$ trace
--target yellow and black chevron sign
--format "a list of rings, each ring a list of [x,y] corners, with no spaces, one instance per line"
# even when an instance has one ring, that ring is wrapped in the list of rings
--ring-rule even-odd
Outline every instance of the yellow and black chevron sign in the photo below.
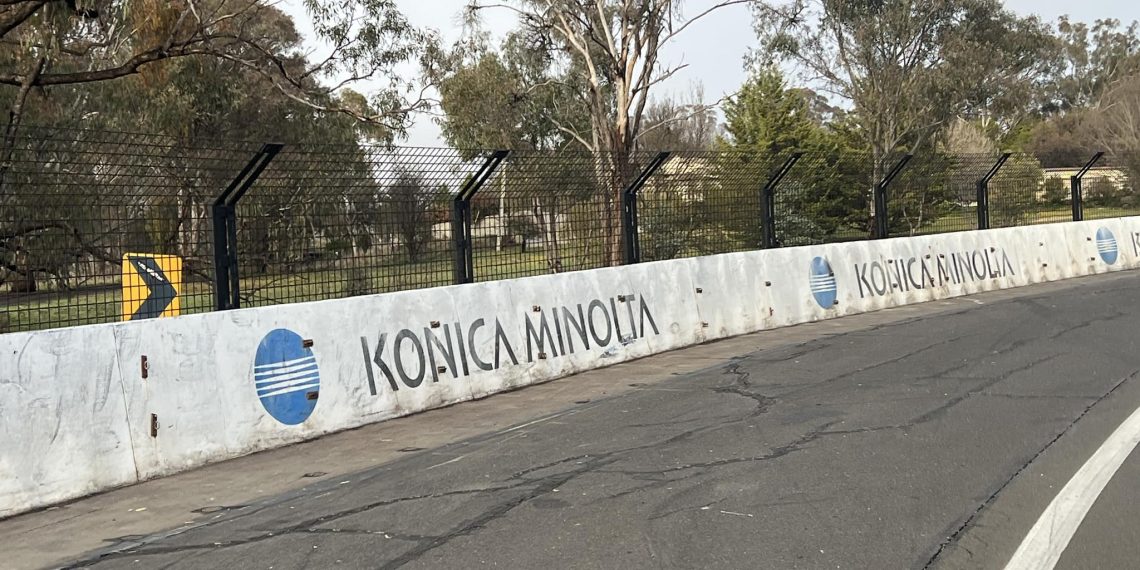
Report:
[[[182,260],[179,256],[129,253],[123,256],[122,295],[122,321],[164,317],[180,315],[180,300],[179,295],[182,288]]]

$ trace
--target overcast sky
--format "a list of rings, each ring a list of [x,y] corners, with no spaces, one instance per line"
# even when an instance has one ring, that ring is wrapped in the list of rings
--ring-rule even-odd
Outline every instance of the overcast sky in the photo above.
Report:
[[[716,12],[696,23],[667,46],[663,60],[671,65],[685,64],[689,66],[662,86],[662,94],[687,92],[696,81],[703,85],[707,100],[716,100],[737,90],[745,77],[743,56],[756,40],[751,25],[751,16],[747,8],[735,6]],[[1097,19],[1114,18],[1127,22],[1140,19],[1140,0],[1084,0],[1078,3],[1071,0],[1005,0],[1004,4],[1021,15],[1035,14],[1050,22],[1067,13],[1074,20],[1091,22]],[[438,30],[447,41],[454,41],[461,33],[460,12],[468,0],[396,0],[398,4],[414,25]],[[429,117],[421,117],[404,143],[419,146],[441,146],[438,128]],[[484,24],[492,33],[500,35],[513,27],[514,19],[507,10],[485,10]],[[304,12],[296,8],[298,0],[283,0],[286,10],[293,14],[301,31],[306,32],[307,23]],[[693,14],[710,0],[689,0],[688,11]]]

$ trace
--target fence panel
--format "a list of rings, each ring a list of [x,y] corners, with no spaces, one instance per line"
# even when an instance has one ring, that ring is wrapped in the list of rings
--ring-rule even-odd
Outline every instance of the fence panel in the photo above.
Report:
[[[816,152],[804,154],[774,191],[775,227],[778,246],[787,247],[868,239],[870,230],[872,174],[870,158],[866,153]]]
[[[181,283],[180,300],[182,314],[209,310],[213,305],[210,214],[208,206],[258,147],[259,143],[187,143],[163,136],[55,128],[19,128],[13,141],[2,145],[5,156],[0,158],[0,332],[29,330],[122,320],[123,256],[128,253],[179,256],[182,260],[182,273],[166,277]]]
[[[675,154],[641,190],[639,202],[639,230],[642,260],[651,261],[759,249],[762,245],[761,206],[761,190],[778,162],[776,158],[752,153],[719,152],[688,152]]]
[[[626,158],[615,154],[560,151],[513,151],[472,200],[474,280],[483,281],[582,270],[622,264],[621,193],[652,157],[647,153],[637,153]]]
[[[1085,219],[1098,219],[1115,217],[1140,215],[1140,153],[1118,153],[1108,155],[1083,177],[1084,210]]]
[[[952,154],[934,153],[915,156],[887,190],[890,236],[897,237],[974,230],[978,229],[977,202],[977,183],[992,167],[999,154]]]
[[[1067,183],[1049,192],[1043,181],[1047,181],[1041,162],[1033,155],[1014,152],[988,184],[988,194],[990,227],[997,228],[1067,220],[1071,219],[1071,210],[1067,205],[1069,192]]]
[[[237,249],[242,307],[331,299],[451,284],[453,278],[454,251],[451,222],[451,200],[464,182],[476,172],[486,153],[424,148],[403,148],[351,143],[338,145],[287,145],[237,205]]]
[[[492,151],[392,147],[347,140],[338,144],[287,144],[234,206],[233,266],[221,255],[228,271],[216,271],[210,206],[261,147],[261,142],[178,140],[166,136],[23,126],[11,141],[0,141],[0,332],[115,321],[124,318],[124,255],[175,256],[183,262],[176,276],[182,314],[211,310],[215,306],[214,277],[235,269],[241,307],[338,298],[452,284],[458,275],[480,281],[607,267],[625,262],[623,193],[659,155],[651,151],[623,155],[602,153],[514,151],[506,155]],[[791,155],[713,151],[672,153],[627,203],[642,261],[650,261],[758,249],[764,245],[762,188]],[[774,246],[792,246],[867,239],[872,235],[874,184],[896,162],[889,156],[877,169],[867,152],[816,151],[801,155],[771,192]],[[994,166],[999,154],[957,155],[919,152],[886,189],[889,235],[901,236],[976,229],[978,222],[977,182]],[[989,226],[1002,227],[1072,220],[1071,180],[1095,153],[1046,156],[1012,154],[988,184]],[[1140,154],[1108,154],[1082,177],[1084,216],[1088,219],[1140,214]],[[491,162],[484,185],[472,185],[470,241],[454,234],[455,198]]]

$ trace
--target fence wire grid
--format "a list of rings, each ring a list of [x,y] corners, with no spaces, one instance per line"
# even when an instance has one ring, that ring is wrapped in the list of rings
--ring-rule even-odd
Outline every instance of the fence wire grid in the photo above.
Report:
[[[287,145],[236,204],[238,269],[242,307],[340,298],[451,284],[454,259],[451,237],[451,201],[455,193],[473,176],[484,153],[432,148],[396,148],[372,145]]]
[[[147,286],[126,277],[130,255],[174,256],[182,262],[176,280],[181,313],[329,299],[755,249],[883,238],[875,197],[884,196],[887,234],[904,236],[1140,214],[1140,153],[1078,156],[1038,156],[1018,153],[961,155],[933,152],[912,156],[885,188],[878,183],[904,156],[888,156],[877,165],[869,154],[860,152],[756,153],[731,151],[610,153],[471,150],[398,147],[360,143],[275,145],[280,149],[240,190],[226,219],[215,205],[266,148],[261,142],[180,140],[157,135],[25,126],[0,144],[0,333],[132,319],[130,300],[147,296]]]

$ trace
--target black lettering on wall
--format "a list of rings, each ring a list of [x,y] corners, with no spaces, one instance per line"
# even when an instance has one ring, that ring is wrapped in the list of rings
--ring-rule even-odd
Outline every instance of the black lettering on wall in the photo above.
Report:
[[[459,321],[454,324],[454,329],[456,332],[456,344],[459,354],[459,358],[462,368],[464,376],[469,376],[470,374],[466,350],[466,342],[464,338],[463,330]]]
[[[555,344],[545,312],[540,312],[539,328],[536,330],[530,314],[525,317],[525,331],[527,351],[527,362],[533,362],[535,357],[534,347],[537,343],[538,353],[545,352],[547,343],[549,340],[551,355],[553,358],[558,356],[557,348]]]
[[[1012,263],[1006,251],[1003,248],[1002,253],[1002,269],[1003,275],[1016,275],[1016,272]]]
[[[617,336],[617,340],[620,342],[624,342],[625,338],[623,334],[620,326],[617,312],[616,307],[615,299],[611,297],[610,302],[610,314],[612,318],[615,328]]]
[[[475,332],[486,324],[484,318],[479,318],[471,324],[468,330],[467,338],[469,350],[472,360],[479,369],[486,371],[495,369],[491,364],[482,360],[478,353],[475,342]],[[497,363],[498,353],[497,338],[496,340],[495,357]]]
[[[361,337],[363,347],[366,360],[366,368],[369,372],[369,379],[372,380],[371,371],[371,364],[374,363],[378,367],[385,376],[390,386],[393,391],[398,391],[399,387],[390,368],[383,359],[383,355],[386,345],[387,333],[381,333],[377,345],[375,352],[372,356],[371,362],[368,361],[369,356],[365,337]],[[372,391],[374,396],[376,391]]]
[[[423,345],[418,337],[411,331],[407,329],[402,329],[396,336],[393,347],[395,364],[397,371],[405,385],[411,388],[416,388],[421,384],[425,376],[426,369],[426,365]],[[405,340],[410,340],[418,361],[418,369],[416,375],[409,375],[403,361],[403,354],[402,345]]]
[[[645,337],[645,327],[646,321],[647,319],[655,335],[659,335],[660,333],[656,325],[645,300],[644,296],[639,297],[640,327],[640,336]]]
[[[637,326],[635,319],[633,306],[635,295],[630,294],[625,296],[625,300],[623,302],[626,306],[629,319],[629,325],[631,332],[631,338],[639,338]]]
[[[969,260],[969,253],[956,253],[957,262],[962,272],[962,282],[966,282],[966,277],[968,274],[971,280],[976,280],[977,276],[973,270]]]
[[[882,264],[876,261],[871,263],[870,271],[871,275],[871,282],[877,295],[885,295],[888,291],[888,282],[887,273]]]
[[[939,286],[944,285],[950,280],[950,276],[947,270],[947,265],[943,257],[938,257],[936,260],[936,269],[938,277],[938,282]]]
[[[1140,232],[1132,232],[1132,243],[1134,250],[1134,256],[1140,257]]]
[[[985,279],[986,276],[985,257],[980,251],[974,251],[971,257],[971,265],[973,272],[977,276],[976,279]]]
[[[868,264],[865,263],[861,265],[856,264],[855,269],[860,296],[860,298],[865,298],[867,294],[872,292],[873,289],[871,284],[868,280],[867,274]]]
[[[929,264],[925,261],[920,261],[921,273],[920,278],[923,284],[921,288],[931,287],[935,287],[935,282],[931,272]]]
[[[551,318],[555,326],[555,333],[558,343],[559,353],[563,355],[567,354],[561,323],[558,317],[558,307],[551,308]]]
[[[598,347],[605,347],[612,341],[613,328],[608,315],[604,304],[599,300],[595,299],[590,302],[587,309],[588,322],[591,335]],[[604,338],[598,335],[597,320],[595,317],[595,309],[600,309],[602,316],[602,322],[606,327],[606,332]]]
[[[501,365],[500,356],[500,349],[505,348],[509,357],[513,365],[518,365],[518,360],[507,336],[501,324],[500,320],[496,318],[495,345],[494,368],[499,369]]]
[[[443,357],[448,369],[454,378],[458,378],[458,370],[457,372],[451,333],[449,324],[444,324],[443,328],[446,341],[446,345],[440,340],[433,330],[428,327],[424,327],[424,336],[426,340],[428,355],[433,377],[433,382],[439,382],[439,377],[438,366],[435,355],[435,350],[438,349]]]
[[[991,252],[987,249],[983,251],[983,255],[985,260],[985,264],[987,272],[989,279],[995,279],[1000,275],[998,270],[991,261]]]
[[[571,327],[576,331],[585,349],[588,350],[590,346],[585,315],[582,305],[577,304],[578,318],[574,321],[574,316],[567,307],[562,307],[563,318],[567,335],[568,349],[570,353],[574,353],[574,338],[571,334]]]
[[[924,289],[921,281],[915,279],[914,265],[918,264],[918,258],[912,257],[907,260],[907,262],[905,270],[909,285],[915,289]]]
[[[377,395],[377,390],[374,375],[372,368],[372,359],[366,337],[360,337],[364,358],[367,381],[370,393],[373,397]]]

